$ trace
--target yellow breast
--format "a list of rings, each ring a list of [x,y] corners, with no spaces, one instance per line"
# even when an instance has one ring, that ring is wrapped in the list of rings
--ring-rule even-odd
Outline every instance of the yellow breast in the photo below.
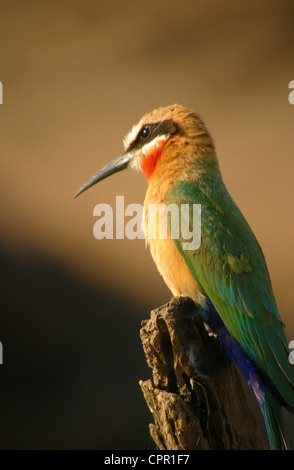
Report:
[[[144,206],[144,215],[145,213],[144,228],[146,241],[149,246],[152,257],[159,271],[168,287],[175,296],[180,295],[188,296],[198,301],[201,296],[199,292],[199,286],[187,267],[183,258],[171,238],[167,224],[166,213],[160,210],[155,210],[156,208],[164,205],[163,199],[159,187],[155,190],[149,185],[146,195]]]

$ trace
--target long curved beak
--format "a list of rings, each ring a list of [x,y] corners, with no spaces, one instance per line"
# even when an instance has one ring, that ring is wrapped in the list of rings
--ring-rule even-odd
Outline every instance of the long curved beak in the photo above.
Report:
[[[88,189],[97,183],[111,175],[120,171],[128,167],[130,161],[134,155],[130,152],[122,155],[113,160],[109,163],[104,166],[89,179],[77,192],[74,196],[75,198]]]

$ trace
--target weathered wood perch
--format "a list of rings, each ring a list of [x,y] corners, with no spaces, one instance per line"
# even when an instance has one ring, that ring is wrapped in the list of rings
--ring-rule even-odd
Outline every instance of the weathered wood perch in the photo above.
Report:
[[[167,304],[151,312],[151,319],[143,321],[140,334],[148,365],[153,369],[152,379],[140,383],[145,399],[154,419],[154,423],[150,425],[150,433],[157,446],[161,450],[225,449],[229,450],[262,449],[263,445],[259,437],[256,419],[247,401],[236,367],[224,357],[219,348],[217,339],[207,332],[193,302],[187,298],[180,297],[173,299]]]

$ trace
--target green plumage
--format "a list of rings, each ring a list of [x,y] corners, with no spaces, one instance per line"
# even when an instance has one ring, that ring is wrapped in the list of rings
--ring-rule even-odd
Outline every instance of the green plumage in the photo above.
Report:
[[[166,195],[166,204],[190,204],[190,224],[192,224],[192,204],[201,204],[201,246],[197,251],[182,250],[183,238],[175,239],[174,243],[182,255],[191,273],[203,291],[210,299],[229,332],[244,352],[269,380],[279,400],[289,409],[294,410],[294,376],[293,369],[288,360],[289,354],[288,346],[283,327],[276,305],[268,272],[262,251],[249,226],[229,194],[222,181],[218,180],[213,187],[211,180],[205,185],[205,178],[201,178],[201,187],[184,182],[175,183]],[[271,409],[277,408],[272,402]]]
[[[162,244],[160,238],[146,237],[158,269],[173,293],[194,296],[194,302],[202,301],[204,320],[213,325],[218,334],[220,343],[237,366],[253,390],[263,413],[271,448],[285,448],[281,404],[294,411],[294,373],[289,361],[289,351],[282,323],[276,305],[269,276],[262,251],[249,226],[225,188],[220,173],[214,145],[204,123],[194,111],[176,104],[171,106],[159,108],[144,116],[126,137],[124,154],[103,167],[82,186],[76,196],[103,179],[127,167],[139,169],[147,175],[148,183],[145,204],[148,217],[148,204],[161,204],[165,200],[167,205],[175,204],[184,220],[186,213],[181,204],[188,205],[190,230],[193,234],[193,204],[201,204],[201,243],[199,249],[185,250],[189,241],[177,236],[173,239],[178,253],[170,241]],[[175,226],[182,225],[177,216]],[[186,265],[193,276],[187,272]]]

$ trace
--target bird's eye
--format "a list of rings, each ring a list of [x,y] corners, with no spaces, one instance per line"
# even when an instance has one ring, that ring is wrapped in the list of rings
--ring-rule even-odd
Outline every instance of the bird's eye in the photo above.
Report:
[[[140,137],[143,141],[144,140],[149,136],[151,131],[150,126],[143,126],[140,132]]]

